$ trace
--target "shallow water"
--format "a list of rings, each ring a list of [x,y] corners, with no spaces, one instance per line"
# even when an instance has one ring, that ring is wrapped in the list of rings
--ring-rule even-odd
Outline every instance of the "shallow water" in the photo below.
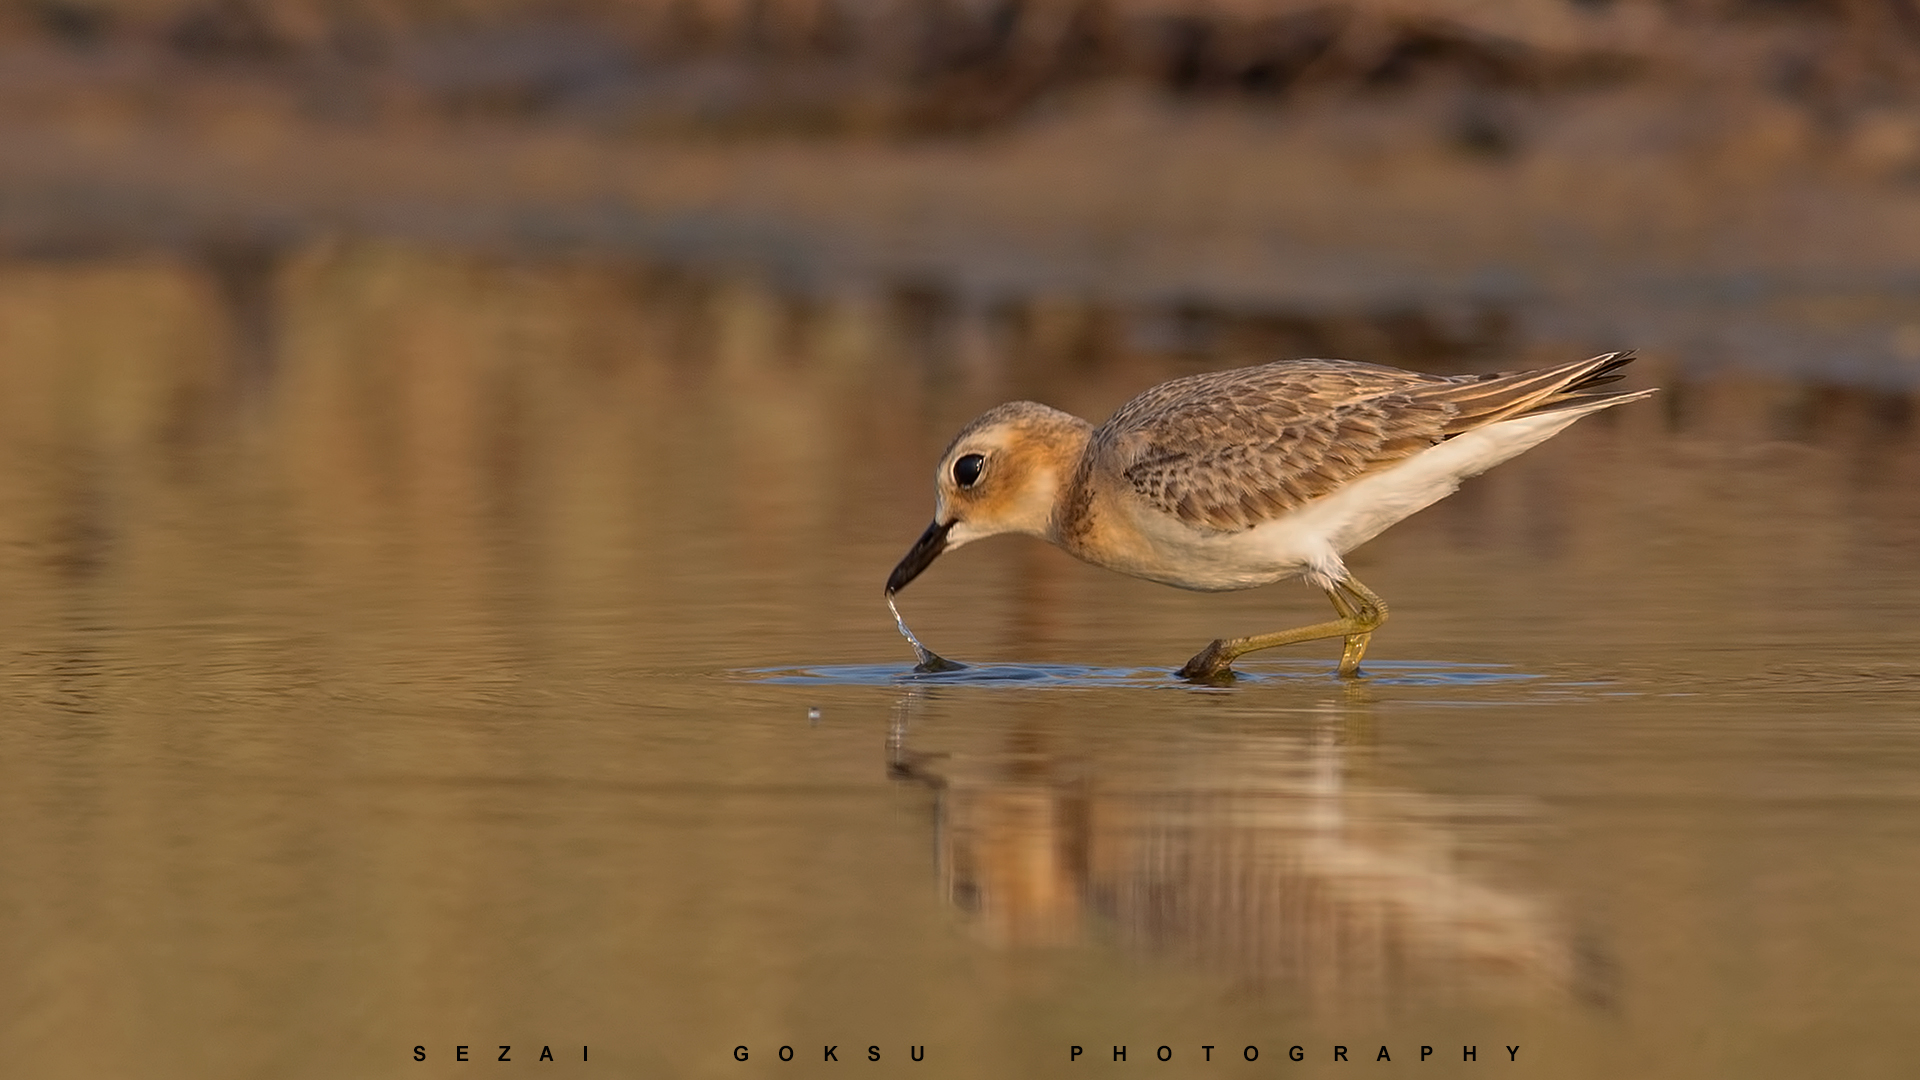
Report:
[[[156,256],[0,266],[0,1031],[9,1073],[25,1076],[465,1076],[454,1052],[515,1062],[650,1077],[836,1072],[1037,1076],[1121,1066],[1177,1073],[1325,1072],[1388,1055],[1439,1072],[1581,1077],[1906,1075],[1920,1053],[1910,1007],[1920,989],[1920,564],[1920,440],[1905,393],[1696,371],[1651,354],[1632,378],[1666,394],[1585,422],[1361,549],[1353,566],[1394,608],[1359,683],[1336,679],[1332,643],[1250,658],[1231,687],[1188,687],[1168,674],[1209,639],[1322,619],[1325,603],[1298,584],[1210,597],[1127,580],[1013,538],[946,555],[899,598],[915,633],[966,670],[920,676],[880,596],[885,574],[927,523],[931,462],[959,423],[997,400],[1032,395],[1095,417],[1166,375],[1261,358],[1066,332],[1042,304],[1000,322],[956,324],[885,293],[811,296],[603,261],[513,261],[363,243],[298,251],[265,295],[236,295],[194,263]],[[1528,341],[1459,363],[1493,368],[1580,355],[1574,346]]]

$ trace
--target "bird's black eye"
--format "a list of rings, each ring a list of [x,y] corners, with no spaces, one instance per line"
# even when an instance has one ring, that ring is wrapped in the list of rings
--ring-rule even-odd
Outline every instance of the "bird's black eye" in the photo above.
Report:
[[[983,455],[977,453],[964,455],[955,460],[952,469],[952,474],[957,485],[962,488],[969,488],[977,482],[983,470],[985,459]]]

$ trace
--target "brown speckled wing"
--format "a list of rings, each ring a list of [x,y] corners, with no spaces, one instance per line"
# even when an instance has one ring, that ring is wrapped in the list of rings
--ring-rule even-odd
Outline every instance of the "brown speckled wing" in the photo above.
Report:
[[[1457,409],[1447,402],[1417,392],[1453,385],[1444,378],[1343,361],[1302,360],[1189,377],[1159,385],[1124,405],[1093,436],[1099,451],[1150,504],[1192,526],[1237,531],[1277,517],[1360,476],[1423,451],[1442,440]]]
[[[1341,360],[1294,360],[1173,380],[1151,389],[1126,404],[1093,434],[1087,460],[1115,468],[1149,504],[1194,527],[1236,531],[1272,520],[1351,481],[1419,453],[1453,435],[1538,410],[1640,395],[1591,392],[1593,387],[1614,381],[1634,354],[1623,351],[1546,369],[1481,375],[1437,376]]]

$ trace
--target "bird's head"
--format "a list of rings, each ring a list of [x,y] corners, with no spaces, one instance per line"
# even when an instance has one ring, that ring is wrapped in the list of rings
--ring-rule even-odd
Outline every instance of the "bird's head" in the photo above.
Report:
[[[965,426],[943,454],[935,476],[936,507],[932,523],[888,577],[886,591],[890,595],[902,589],[943,552],[980,538],[1009,532],[1047,537],[1052,523],[1057,495],[1085,448],[1092,426],[1077,417],[1035,402],[1021,401],[997,406]]]

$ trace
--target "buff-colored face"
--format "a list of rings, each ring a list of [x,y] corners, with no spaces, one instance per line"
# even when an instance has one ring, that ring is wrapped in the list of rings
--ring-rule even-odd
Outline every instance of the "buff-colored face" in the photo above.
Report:
[[[1075,417],[1024,401],[994,410],[967,426],[943,456],[935,475],[936,504],[933,522],[889,577],[887,592],[897,592],[947,550],[984,537],[1013,532],[1046,536],[1057,491],[1084,445],[1088,426]]]

